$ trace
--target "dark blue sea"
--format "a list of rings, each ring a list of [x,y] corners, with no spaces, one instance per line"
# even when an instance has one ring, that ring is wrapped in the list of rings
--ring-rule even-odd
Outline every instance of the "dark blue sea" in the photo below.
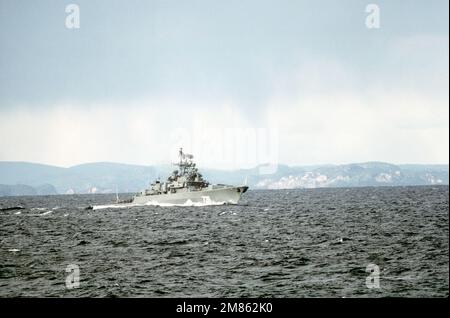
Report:
[[[449,186],[425,186],[421,187],[390,187],[248,191],[237,206],[163,207],[147,206],[115,209],[85,210],[86,206],[113,203],[116,195],[73,195],[0,198],[0,208],[22,205],[25,209],[0,211],[0,297],[449,297]]]

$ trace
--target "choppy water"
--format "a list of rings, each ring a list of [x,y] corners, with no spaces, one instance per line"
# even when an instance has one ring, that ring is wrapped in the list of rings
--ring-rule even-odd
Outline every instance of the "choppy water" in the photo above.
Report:
[[[248,191],[238,206],[182,207],[156,207],[152,206],[118,209],[82,210],[85,206],[115,201],[114,195],[89,195],[0,198],[0,207],[22,204],[26,210],[0,212],[0,296],[45,296],[58,297],[81,296],[157,297],[313,297],[448,296],[449,280],[449,186],[416,187]],[[80,270],[80,287],[72,289],[66,289],[66,266],[76,264]],[[366,288],[367,264],[377,264],[380,269],[379,288]]]

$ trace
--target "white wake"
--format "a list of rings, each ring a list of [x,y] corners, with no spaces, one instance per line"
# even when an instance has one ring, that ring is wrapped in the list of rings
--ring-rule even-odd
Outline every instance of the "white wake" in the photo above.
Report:
[[[212,201],[209,197],[205,197],[202,202],[194,202],[189,199],[183,203],[162,203],[155,201],[150,201],[143,204],[137,204],[131,203],[119,204],[97,205],[92,206],[92,210],[98,210],[112,208],[127,208],[141,206],[149,206],[172,207],[187,207],[196,206],[194,207],[211,206],[224,205],[230,203],[223,201]]]

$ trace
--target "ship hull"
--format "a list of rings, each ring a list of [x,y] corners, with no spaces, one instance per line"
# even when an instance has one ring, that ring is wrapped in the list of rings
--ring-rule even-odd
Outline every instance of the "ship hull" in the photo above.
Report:
[[[132,204],[149,204],[160,205],[169,204],[178,205],[203,204],[207,205],[222,204],[237,204],[241,196],[249,188],[245,186],[230,186],[217,189],[206,189],[198,191],[190,191],[173,193],[154,195],[138,195],[133,198]]]

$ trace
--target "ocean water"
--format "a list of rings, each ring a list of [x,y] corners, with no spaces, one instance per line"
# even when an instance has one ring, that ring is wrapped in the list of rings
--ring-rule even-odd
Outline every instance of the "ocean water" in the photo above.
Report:
[[[149,206],[93,210],[83,210],[86,206],[113,203],[116,195],[73,195],[0,198],[0,208],[21,204],[25,210],[0,211],[0,297],[298,297],[449,297],[449,189],[447,185],[421,187],[398,187],[331,189],[247,191],[238,206],[166,207]],[[75,272],[67,272],[68,267],[79,269],[79,286],[73,284]],[[368,265],[376,271],[368,272]]]

